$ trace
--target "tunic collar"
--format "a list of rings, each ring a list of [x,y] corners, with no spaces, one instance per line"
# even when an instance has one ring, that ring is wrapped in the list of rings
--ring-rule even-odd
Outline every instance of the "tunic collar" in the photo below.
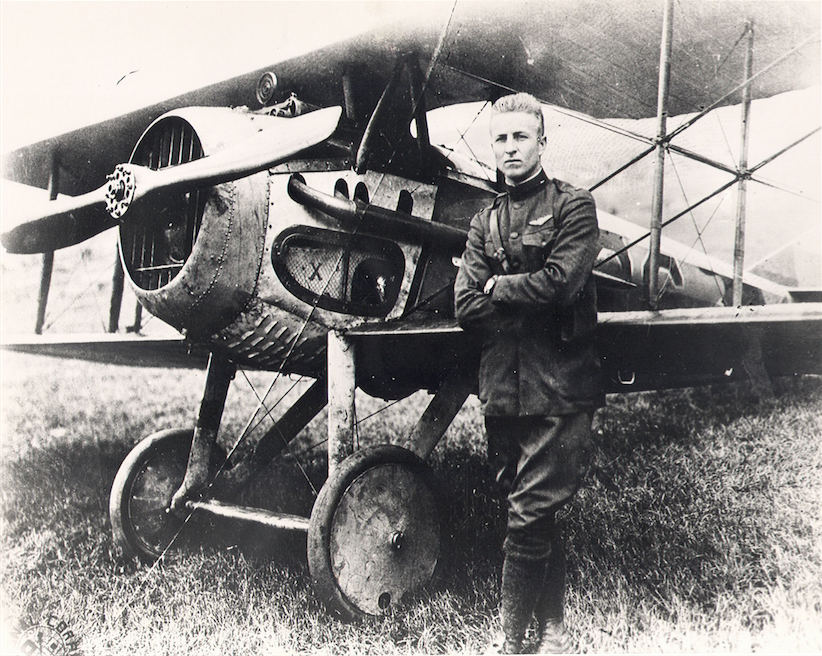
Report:
[[[516,186],[505,185],[505,191],[513,201],[521,201],[533,195],[548,183],[548,179],[544,171],[541,169],[536,175],[528,180]]]

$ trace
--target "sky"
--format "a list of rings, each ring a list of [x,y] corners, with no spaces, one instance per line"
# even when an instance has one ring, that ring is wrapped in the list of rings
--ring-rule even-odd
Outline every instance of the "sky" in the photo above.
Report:
[[[229,1],[187,2],[79,2],[3,1],[0,5],[0,148],[3,152],[105,118],[310,51],[394,20],[407,20],[451,6],[444,2],[342,1],[263,2]]]
[[[453,3],[441,1],[413,2],[340,0],[336,1],[90,2],[0,1],[0,148],[1,152],[82,126],[333,43],[388,22],[415,20],[448,11]],[[596,181],[599,169],[626,160],[618,143],[600,131],[582,133],[565,122],[549,150],[548,171],[581,186]],[[767,101],[758,103],[753,126],[757,135],[770,138],[786,130],[819,123],[819,89],[789,106],[802,108],[802,120],[784,121],[785,105],[769,113]],[[753,206],[764,210],[752,220],[763,227],[751,238],[761,242],[760,255],[771,248],[769,232],[775,217],[788,222],[783,203],[789,203],[791,217],[810,217],[805,221],[819,225],[819,206],[782,196],[770,197]],[[783,167],[778,177],[792,184],[799,180],[819,199],[819,137],[794,154],[792,167]],[[598,192],[609,211],[646,216],[649,194],[636,192],[637,176],[646,178],[649,172],[636,167],[634,184]],[[738,141],[738,128],[726,119],[722,132],[707,132],[708,120],[699,127],[692,147],[702,152],[707,145],[718,143],[733,151]],[[728,197],[711,229],[727,233],[734,199]],[[485,123],[480,120],[474,148],[482,157]],[[561,159],[560,147],[570,150],[569,159]],[[798,238],[803,229],[781,231]],[[812,247],[817,251],[818,234],[812,233]],[[709,179],[700,173],[691,177],[704,183]],[[760,136],[753,143],[754,151],[762,142]],[[762,156],[774,150],[769,143]],[[807,279],[819,278],[814,271]]]

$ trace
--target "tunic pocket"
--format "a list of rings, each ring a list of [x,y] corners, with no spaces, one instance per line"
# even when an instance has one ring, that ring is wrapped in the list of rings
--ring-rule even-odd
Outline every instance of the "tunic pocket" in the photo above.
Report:
[[[544,225],[536,229],[529,225],[529,231],[522,235],[523,254],[531,271],[542,267],[554,246],[556,235],[552,219]]]

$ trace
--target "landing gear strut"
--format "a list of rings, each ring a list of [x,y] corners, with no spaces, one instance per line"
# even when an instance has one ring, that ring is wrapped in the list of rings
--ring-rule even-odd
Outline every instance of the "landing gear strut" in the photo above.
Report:
[[[402,447],[384,444],[354,451],[354,341],[333,332],[329,334],[328,379],[318,379],[274,425],[244,460],[225,468],[212,486],[206,485],[218,467],[228,464],[215,441],[234,365],[212,354],[196,429],[165,430],[147,437],[130,453],[119,470],[111,493],[110,512],[115,541],[125,553],[152,562],[173,544],[189,513],[250,521],[270,527],[307,532],[308,564],[318,597],[335,616],[346,621],[388,613],[429,585],[442,560],[442,507],[436,479],[424,459],[429,455],[468,395],[471,385],[458,375],[446,379]],[[237,490],[265,466],[328,404],[329,477],[318,495],[309,518],[240,506],[213,498]]]

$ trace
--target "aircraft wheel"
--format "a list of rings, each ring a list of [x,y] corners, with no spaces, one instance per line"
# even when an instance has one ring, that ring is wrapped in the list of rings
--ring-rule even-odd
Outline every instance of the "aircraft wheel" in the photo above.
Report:
[[[383,615],[430,582],[441,559],[441,526],[436,479],[424,461],[408,450],[390,445],[380,445],[361,450],[346,458],[322,488],[312,509],[307,540],[309,566],[316,592],[331,613],[348,622],[367,615]]]
[[[111,489],[109,510],[114,540],[127,556],[135,556],[146,562],[153,562],[162,554],[177,535],[183,523],[183,519],[177,515],[166,512],[172,496],[181,484],[185,474],[193,433],[193,429],[170,429],[157,432],[145,438],[134,447],[120,466]]]

